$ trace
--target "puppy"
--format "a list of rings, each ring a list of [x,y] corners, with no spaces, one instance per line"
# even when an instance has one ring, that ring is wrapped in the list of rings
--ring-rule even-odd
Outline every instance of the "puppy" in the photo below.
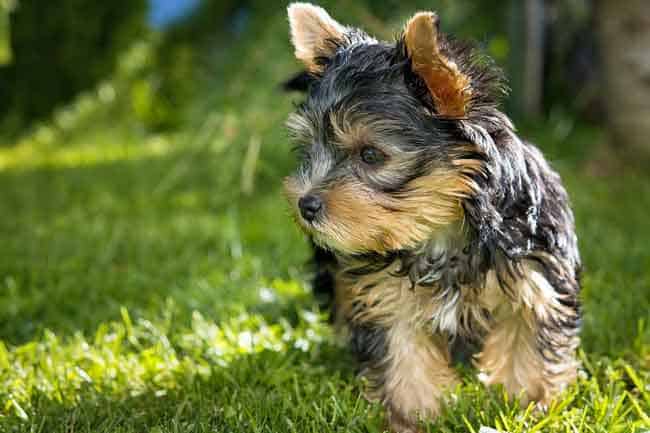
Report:
[[[579,257],[573,217],[565,189],[538,149],[518,137],[509,118],[499,110],[499,101],[506,91],[503,76],[490,59],[471,46],[441,34],[436,13],[415,13],[395,42],[384,42],[334,20],[321,8],[305,3],[293,3],[288,10],[295,55],[307,70],[297,82],[306,92],[305,100],[289,118],[288,127],[302,155],[299,169],[285,181],[285,192],[298,224],[316,245],[316,260],[321,264],[315,285],[321,291],[334,291],[335,321],[346,333],[369,385],[368,396],[384,403],[392,429],[398,432],[418,432],[418,421],[438,415],[444,391],[457,385],[459,378],[450,365],[449,345],[457,338],[469,338],[483,345],[474,361],[485,384],[502,384],[511,395],[544,405],[575,380],[579,364],[574,356],[579,343]]]

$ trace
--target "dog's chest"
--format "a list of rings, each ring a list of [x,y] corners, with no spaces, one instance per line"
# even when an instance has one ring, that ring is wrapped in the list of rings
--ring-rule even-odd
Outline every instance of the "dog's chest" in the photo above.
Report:
[[[414,286],[408,276],[398,276],[398,265],[392,265],[384,270],[354,277],[346,276],[342,272],[337,280],[337,291],[336,295],[338,309],[346,320],[389,327],[406,322],[413,326],[429,328],[433,332],[441,332],[451,335],[472,335],[488,329],[491,312],[503,302],[503,293],[492,273],[488,273],[482,284],[443,286],[433,283]]]

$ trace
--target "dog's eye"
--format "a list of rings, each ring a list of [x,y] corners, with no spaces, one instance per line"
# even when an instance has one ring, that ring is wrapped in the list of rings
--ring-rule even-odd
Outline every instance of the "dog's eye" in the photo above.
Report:
[[[360,155],[362,160],[365,164],[372,165],[378,165],[384,162],[385,156],[381,151],[373,147],[369,146],[366,146],[361,149]]]

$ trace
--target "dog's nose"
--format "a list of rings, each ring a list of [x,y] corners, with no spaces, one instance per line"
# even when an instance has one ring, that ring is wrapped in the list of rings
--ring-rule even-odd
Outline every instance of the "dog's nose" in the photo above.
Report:
[[[310,222],[314,220],[319,212],[322,208],[323,204],[321,200],[317,195],[309,194],[304,196],[300,199],[298,203],[301,215],[306,221]]]

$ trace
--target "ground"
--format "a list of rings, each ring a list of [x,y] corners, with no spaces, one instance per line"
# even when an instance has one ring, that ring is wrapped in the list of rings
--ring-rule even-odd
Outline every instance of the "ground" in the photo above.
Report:
[[[349,353],[337,342],[308,289],[308,246],[290,219],[280,191],[281,178],[290,171],[293,158],[282,125],[292,103],[276,86],[296,68],[287,39],[283,9],[250,24],[256,34],[240,36],[229,50],[218,55],[222,62],[187,123],[170,131],[155,134],[121,120],[120,86],[106,82],[0,151],[0,431],[71,432],[381,432],[385,423],[380,405],[366,402]],[[574,205],[584,268],[583,288],[584,314],[581,379],[546,414],[519,407],[498,388],[485,389],[478,383],[474,369],[463,367],[463,385],[449,396],[451,404],[427,431],[476,432],[483,425],[511,432],[639,432],[650,429],[650,241],[650,175],[622,170],[601,160],[594,165],[591,156],[605,137],[598,129],[575,124],[569,116],[560,114],[523,128],[521,133],[537,142],[564,179]]]

